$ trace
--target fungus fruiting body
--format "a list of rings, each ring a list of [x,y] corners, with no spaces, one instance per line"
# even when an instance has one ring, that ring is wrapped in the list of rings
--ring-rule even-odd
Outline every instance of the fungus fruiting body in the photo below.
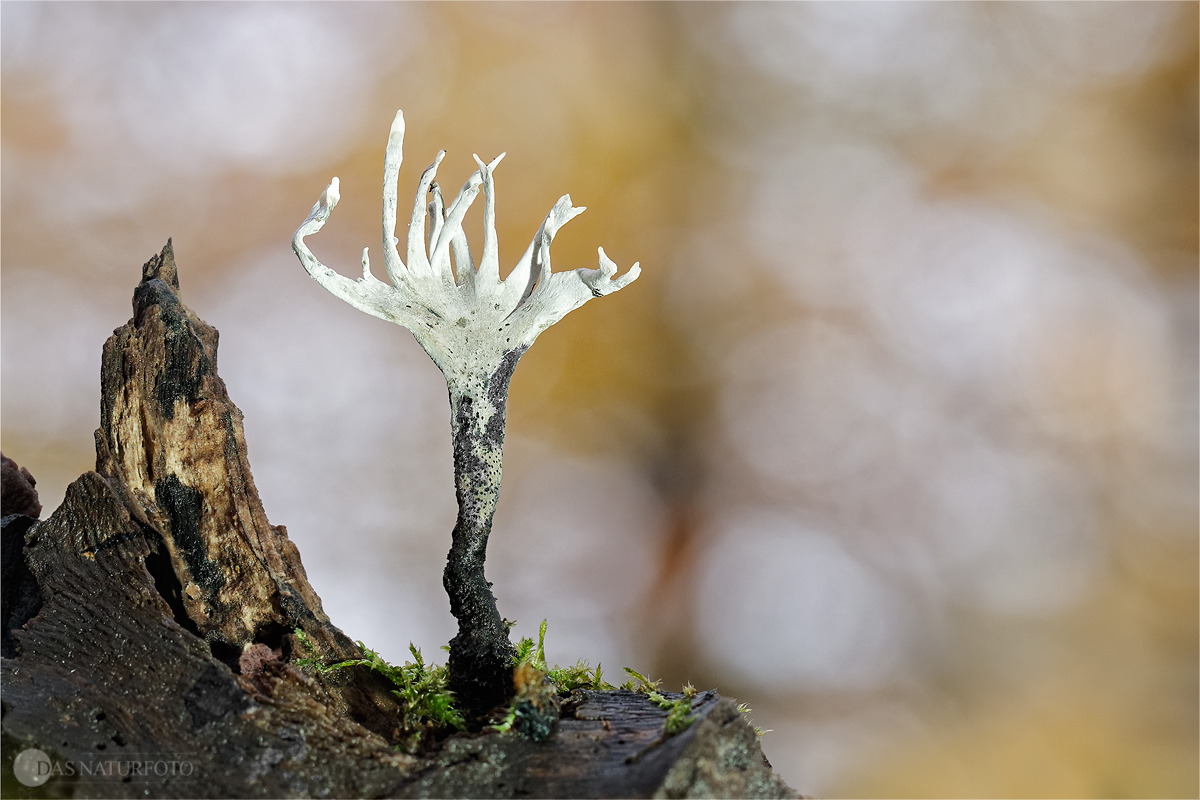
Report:
[[[335,176],[293,237],[293,249],[309,275],[330,292],[359,310],[407,328],[443,373],[449,392],[458,514],[443,580],[459,630],[450,645],[449,683],[464,710],[478,716],[511,696],[514,649],[484,573],[486,548],[500,488],[506,405],[510,379],[519,359],[540,333],[588,300],[618,291],[640,275],[638,263],[616,278],[617,267],[599,248],[599,269],[551,273],[550,245],[559,228],[585,209],[573,207],[566,194],[551,209],[525,253],[504,281],[499,276],[493,172],[505,154],[486,164],[475,155],[478,166],[448,208],[434,179],[445,151],[440,151],[420,179],[406,240],[406,261],[400,259],[395,236],[398,174],[402,160],[404,118],[397,111],[386,147],[383,193],[383,256],[388,283],[372,275],[366,247],[362,254],[362,278],[347,278],[318,261],[303,240],[323,227],[339,199],[339,182]],[[484,196],[484,233],[479,265],[474,264],[461,222],[481,188]]]

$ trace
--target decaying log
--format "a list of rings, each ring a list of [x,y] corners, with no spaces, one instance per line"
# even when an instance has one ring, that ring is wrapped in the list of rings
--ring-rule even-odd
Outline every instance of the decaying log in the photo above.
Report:
[[[386,680],[362,667],[315,673],[298,667],[295,629],[303,632],[322,662],[361,657],[362,653],[326,616],[284,528],[268,523],[250,473],[240,415],[217,374],[217,333],[183,305],[170,242],[146,266],[134,296],[134,316],[103,347],[101,426],[96,433],[97,469],[74,481],[57,511],[40,523],[31,504],[3,518],[3,757],[4,796],[171,797],[518,797],[788,797],[796,795],[769,769],[752,731],[730,701],[710,692],[693,700],[694,724],[673,736],[664,731],[666,712],[638,693],[577,691],[563,701],[561,718],[548,741],[536,743],[514,733],[460,733],[408,753],[399,750],[401,703]],[[32,747],[60,769],[32,789],[14,779],[13,758]],[[6,515],[10,483],[20,470],[5,460]]]

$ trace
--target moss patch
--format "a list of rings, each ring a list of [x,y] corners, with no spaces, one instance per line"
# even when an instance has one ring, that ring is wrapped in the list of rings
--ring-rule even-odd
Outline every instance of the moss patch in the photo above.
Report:
[[[423,740],[440,737],[465,727],[463,716],[456,707],[454,695],[447,689],[447,667],[426,664],[419,649],[409,644],[413,660],[399,666],[391,665],[377,653],[359,642],[365,657],[324,664],[314,658],[315,648],[302,630],[298,629],[293,633],[301,648],[306,648],[308,655],[293,662],[299,667],[317,672],[329,672],[355,667],[368,669],[384,677],[394,685],[392,693],[404,702],[402,723],[409,751],[414,750]]]

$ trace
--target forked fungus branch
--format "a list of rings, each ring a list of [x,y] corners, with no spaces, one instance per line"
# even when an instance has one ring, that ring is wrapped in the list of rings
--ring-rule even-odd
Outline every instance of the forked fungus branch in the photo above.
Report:
[[[618,291],[640,275],[638,263],[618,278],[616,265],[599,248],[599,269],[551,273],[550,245],[559,228],[585,209],[572,206],[568,194],[558,200],[506,280],[499,277],[493,173],[504,153],[487,165],[475,155],[478,166],[448,208],[434,179],[445,151],[440,151],[420,179],[406,239],[406,261],[401,262],[395,237],[398,175],[402,159],[404,116],[397,111],[386,148],[383,193],[383,254],[388,283],[377,279],[370,271],[367,248],[362,251],[362,278],[349,279],[319,262],[303,240],[322,228],[340,198],[336,176],[293,237],[293,248],[307,272],[331,293],[363,312],[406,327],[445,375],[450,399],[458,515],[443,581],[460,630],[451,643],[449,661],[450,683],[465,711],[481,715],[511,695],[514,650],[484,572],[486,547],[500,488],[506,404],[510,378],[518,360],[540,333],[588,300]],[[463,217],[482,187],[484,198],[484,234],[479,266],[475,266],[462,226]]]

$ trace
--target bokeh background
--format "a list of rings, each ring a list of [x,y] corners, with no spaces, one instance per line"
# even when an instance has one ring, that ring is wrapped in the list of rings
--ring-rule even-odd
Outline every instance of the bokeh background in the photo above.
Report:
[[[341,177],[342,204],[310,245],[323,261],[353,276],[364,244],[378,257],[383,147],[396,108],[408,119],[402,204],[439,147],[450,151],[439,176],[453,190],[475,167],[470,155],[509,154],[496,174],[502,272],[513,264],[561,193],[590,208],[554,242],[556,268],[594,267],[598,244],[624,268],[640,260],[644,276],[627,290],[571,313],[524,357],[512,383],[505,482],[487,563],[503,612],[528,636],[547,618],[549,660],[601,662],[611,680],[628,664],[678,689],[685,680],[749,702],[774,766],[799,791],[828,796],[1197,797],[1197,394],[1197,7],[1195,3],[469,4],[2,3],[2,449],[34,473],[48,515],[70,481],[93,465],[101,344],[127,317],[140,266],[173,236],[185,302],[221,332],[220,372],[243,412],[255,479],[272,522],[286,524],[331,618],[349,634],[401,662],[411,641],[434,654],[455,632],[440,578],[455,513],[445,384],[407,332],[355,311],[311,282],[290,251],[289,238],[333,175]],[[478,251],[482,211],[474,208],[465,226]]]

